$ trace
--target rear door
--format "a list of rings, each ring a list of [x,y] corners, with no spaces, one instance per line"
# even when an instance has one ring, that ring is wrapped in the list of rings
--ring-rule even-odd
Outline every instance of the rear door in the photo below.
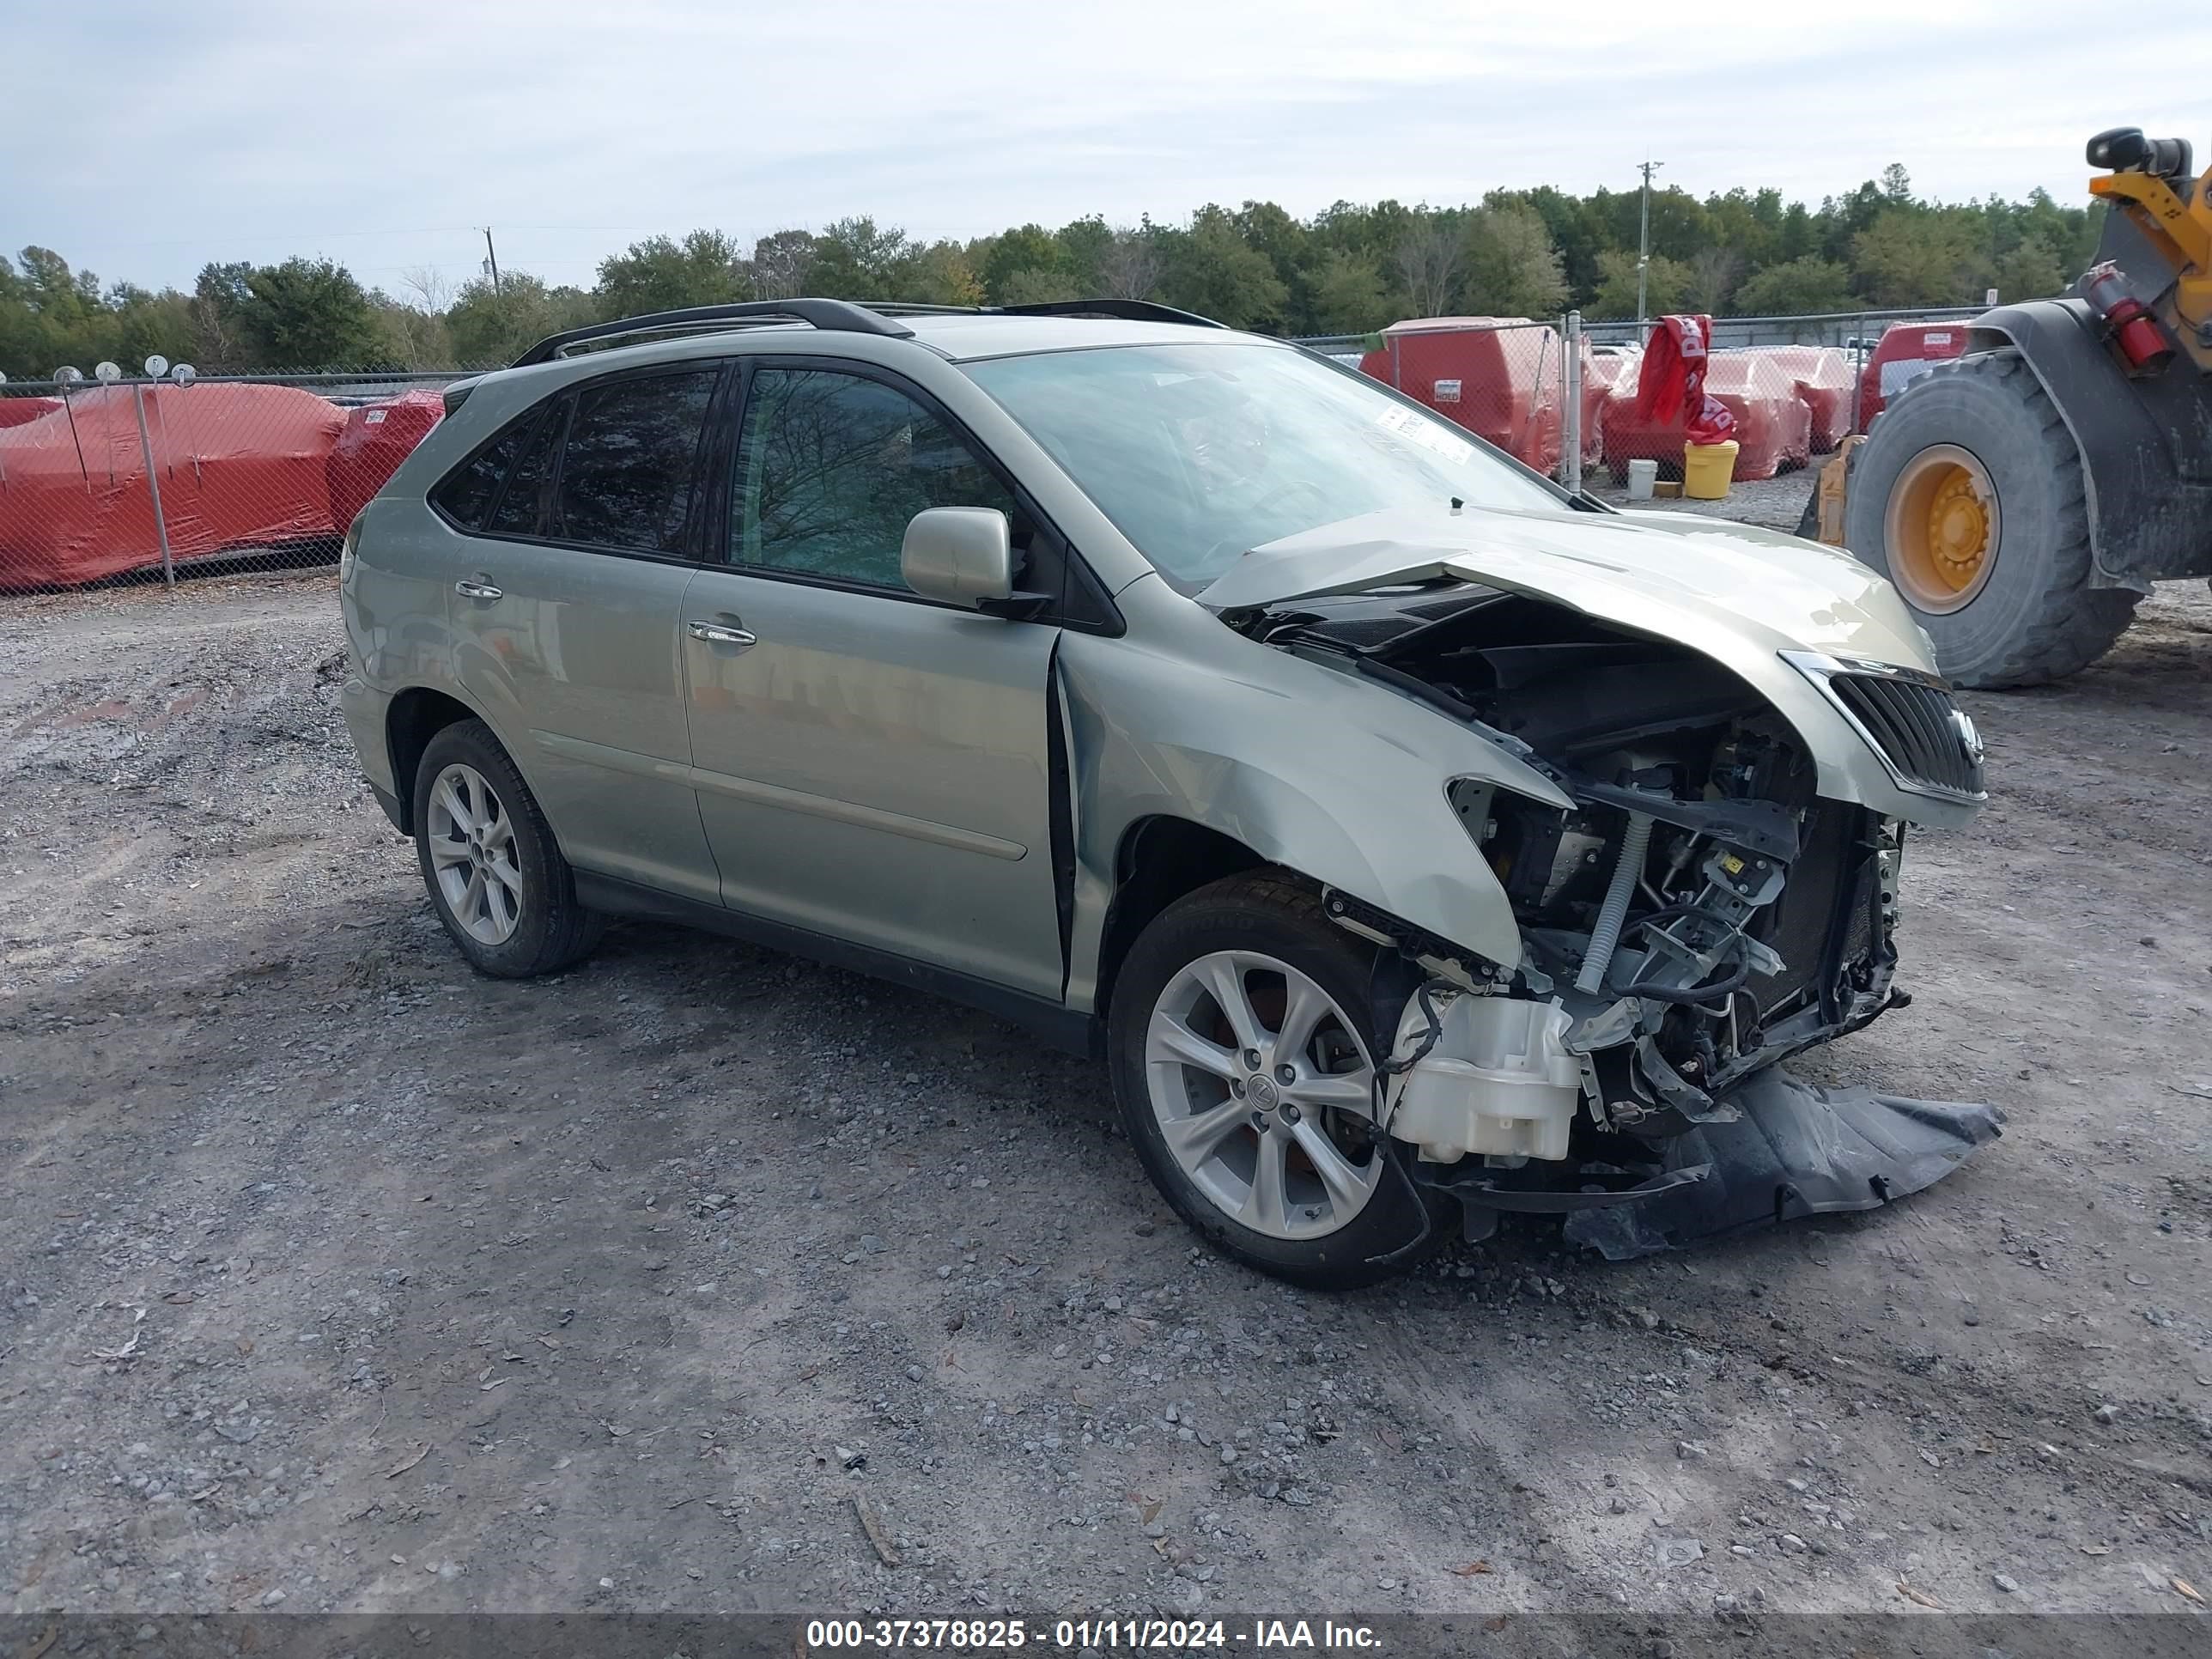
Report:
[[[655,366],[586,383],[556,396],[537,411],[464,552],[451,605],[460,679],[528,778],[569,860],[578,866],[716,903],[720,888],[688,778],[690,755],[682,658],[678,647],[683,596],[696,568],[704,520],[700,464],[725,368],[714,362]]]
[[[1048,684],[1057,623],[1009,621],[921,601],[899,576],[901,538],[915,512],[946,504],[998,507],[1016,520],[1018,538],[1033,534],[1008,483],[925,393],[878,368],[809,358],[763,361],[752,368],[730,487],[729,535],[721,562],[701,568],[683,605],[694,782],[728,906],[799,927],[1056,1000],[1062,991],[1062,951],[1053,858]]]

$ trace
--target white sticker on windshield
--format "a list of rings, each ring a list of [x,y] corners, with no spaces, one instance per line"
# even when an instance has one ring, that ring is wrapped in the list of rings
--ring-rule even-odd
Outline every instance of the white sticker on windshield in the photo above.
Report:
[[[1437,422],[1391,404],[1379,410],[1376,417],[1376,425],[1423,448],[1455,461],[1462,461],[1473,456],[1474,447],[1471,441],[1456,437]]]

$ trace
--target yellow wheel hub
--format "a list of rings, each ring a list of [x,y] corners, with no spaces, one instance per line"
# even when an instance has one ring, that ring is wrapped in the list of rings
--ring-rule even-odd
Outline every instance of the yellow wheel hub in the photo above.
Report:
[[[1975,493],[1972,480],[1962,467],[1949,467],[1931,505],[1927,533],[1930,555],[1939,576],[1956,590],[1968,586],[1978,572],[1988,549],[1990,514]]]
[[[1909,602],[1921,611],[1939,613],[1960,610],[1978,594],[1987,582],[1998,551],[2000,520],[1996,489],[1978,459],[1960,447],[1939,444],[1922,451],[1905,465],[1893,485],[1885,517],[1890,575]]]

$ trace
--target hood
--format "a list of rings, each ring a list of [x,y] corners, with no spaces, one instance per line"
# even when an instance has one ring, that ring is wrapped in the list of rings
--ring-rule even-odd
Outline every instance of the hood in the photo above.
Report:
[[[1783,650],[1814,651],[1935,672],[1927,641],[1887,581],[1849,555],[1773,532],[1682,514],[1543,514],[1442,507],[1367,514],[1284,538],[1250,551],[1197,597],[1214,609],[1265,608],[1315,598],[1444,577],[1468,580],[1557,603],[1738,665],[1747,652],[1771,661]]]
[[[1936,672],[1930,646],[1887,582],[1847,555],[1778,533],[1681,514],[1545,514],[1440,507],[1365,514],[1280,539],[1247,554],[1197,598],[1217,610],[1262,609],[1329,595],[1449,577],[1560,605],[1633,631],[1678,643],[1729,668],[1765,697],[1799,732],[1815,762],[1820,794],[1925,824],[1957,828],[1972,817],[1975,805],[1907,791],[1856,726],[1784,653],[1812,653]]]

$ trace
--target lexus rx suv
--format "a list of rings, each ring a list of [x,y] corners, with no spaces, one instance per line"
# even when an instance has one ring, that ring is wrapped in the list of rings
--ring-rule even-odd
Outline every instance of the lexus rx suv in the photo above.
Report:
[[[1310,1286],[1373,1281],[1510,1210],[1624,1213],[1732,1177],[1727,1125],[1757,1126],[1783,1171],[1736,1208],[1863,1206],[1930,1180],[1985,1128],[1934,1158],[1866,1122],[1867,1100],[1796,1085],[1775,1064],[1903,1005],[1893,981],[1898,869],[1909,823],[1961,826],[1984,799],[1980,745],[1892,589],[1854,559],[1789,538],[1681,515],[1620,514],[1565,491],[1389,388],[1297,347],[1134,301],[952,312],[799,300],[680,312],[572,331],[447,394],[448,413],[352,526],[343,562],[347,720],[376,797],[416,847],[430,899],[458,951],[487,975],[542,975],[574,964],[615,915],[718,928],[980,1006],[1106,1061],[1131,1140],[1158,1188],[1194,1228],[1247,1264]],[[1838,1109],[1872,1152],[1817,1130]]]

